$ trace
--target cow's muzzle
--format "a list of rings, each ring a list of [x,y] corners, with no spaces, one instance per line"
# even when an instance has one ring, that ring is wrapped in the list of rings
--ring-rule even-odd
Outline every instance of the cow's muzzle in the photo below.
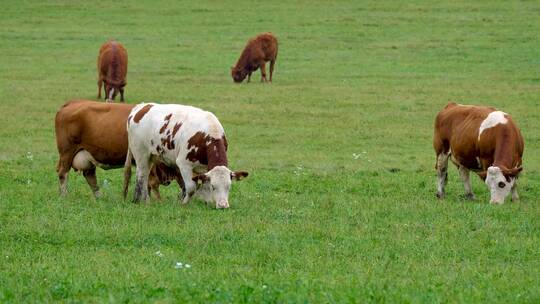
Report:
[[[216,208],[219,209],[224,209],[229,208],[229,205],[227,201],[220,201],[222,202],[218,202],[216,205]]]

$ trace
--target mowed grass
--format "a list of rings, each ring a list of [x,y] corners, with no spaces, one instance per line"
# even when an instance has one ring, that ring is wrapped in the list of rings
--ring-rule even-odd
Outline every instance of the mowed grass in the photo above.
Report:
[[[236,2],[117,1],[113,3],[85,1],[3,1],[0,20],[0,302],[258,302],[321,302],[536,303],[540,301],[540,155],[539,110],[540,78],[540,3],[533,1],[508,2],[504,1],[430,1]],[[68,196],[60,199],[55,169],[58,156],[54,136],[54,114],[65,101],[74,98],[96,99],[96,58],[100,45],[110,37],[121,41],[129,51],[127,102],[182,103],[213,111],[221,121],[228,135],[230,168],[250,171],[249,178],[233,185],[229,210],[216,210],[196,200],[183,207],[177,203],[178,186],[162,187],[163,201],[137,205],[121,200],[121,170],[97,171],[104,197],[95,201],[83,177],[71,172]],[[431,144],[433,117],[449,101],[493,106],[512,114],[525,136],[524,175],[519,179],[521,202],[490,206],[488,189],[475,175],[472,182],[478,201],[463,201],[462,184],[452,166],[445,201],[435,200],[435,157]],[[229,72],[248,38],[262,31],[272,31],[278,37],[280,46],[273,85],[260,84],[258,71],[250,84],[233,85]],[[188,263],[193,267],[176,269],[176,262]]]

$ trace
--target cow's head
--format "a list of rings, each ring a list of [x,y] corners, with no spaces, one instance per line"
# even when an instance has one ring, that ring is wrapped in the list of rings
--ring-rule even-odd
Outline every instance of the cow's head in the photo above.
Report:
[[[115,83],[107,82],[105,86],[106,96],[106,102],[113,102],[118,93],[125,87],[126,83],[127,82],[122,81],[122,82]]]
[[[231,67],[231,75],[235,83],[240,83],[246,78],[247,74],[247,73],[244,69],[236,67],[232,66],[234,67]]]
[[[248,172],[240,171],[233,172],[224,166],[217,166],[206,173],[192,177],[193,181],[199,185],[197,193],[199,197],[207,202],[215,202],[218,209],[223,208],[229,208],[228,197],[232,181],[235,180],[240,180],[248,176]]]
[[[505,199],[509,194],[512,187],[513,187],[517,177],[522,170],[522,167],[512,168],[514,169],[508,169],[495,166],[490,166],[486,172],[480,173],[480,177],[485,178],[485,182],[489,189],[491,194],[490,203],[499,204],[503,204]]]

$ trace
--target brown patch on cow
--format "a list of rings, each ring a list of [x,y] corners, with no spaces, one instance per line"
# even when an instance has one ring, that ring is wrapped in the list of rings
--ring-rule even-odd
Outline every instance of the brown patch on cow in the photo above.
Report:
[[[192,150],[187,154],[186,159],[192,162],[198,162],[208,166],[208,170],[210,170],[216,166],[228,166],[227,154],[226,153],[228,144],[224,135],[221,139],[216,139],[203,132],[196,132],[188,141],[188,150]]]
[[[250,80],[251,73],[260,68],[261,70],[261,81],[266,81],[266,67],[265,69],[266,62],[270,61],[270,77],[269,81],[271,82],[273,73],[274,65],[277,57],[278,49],[278,43],[276,37],[271,33],[263,33],[249,40],[235,66],[232,68],[231,73],[233,80],[238,83],[243,81],[248,75],[248,83]]]
[[[161,138],[161,142],[164,147],[170,150],[175,149],[175,145],[174,141],[170,135],[166,136],[168,137]]]
[[[172,118],[172,113],[165,116],[164,121],[165,121],[164,125],[160,128],[159,134],[162,134],[167,128],[170,122],[171,116]]]
[[[136,123],[138,123],[144,116],[153,106],[154,105],[149,104],[147,105],[146,105],[135,114],[133,121]]]
[[[176,123],[173,128],[172,137],[174,137],[182,125],[182,123]]]

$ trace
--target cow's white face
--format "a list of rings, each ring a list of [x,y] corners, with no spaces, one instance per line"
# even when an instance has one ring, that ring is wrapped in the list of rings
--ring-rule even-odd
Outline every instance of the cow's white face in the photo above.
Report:
[[[509,177],[508,179],[504,176],[502,170],[498,167],[492,166],[487,169],[487,175],[485,181],[486,184],[490,190],[491,194],[490,203],[500,204],[504,203],[505,198],[508,196],[516,180],[516,177]]]
[[[196,195],[207,202],[215,202],[218,209],[229,208],[228,197],[232,181],[235,180],[240,180],[248,175],[248,173],[243,171],[235,172],[230,171],[226,166],[216,166],[211,170],[204,174],[193,177],[193,181],[203,183],[201,187],[197,191]]]

